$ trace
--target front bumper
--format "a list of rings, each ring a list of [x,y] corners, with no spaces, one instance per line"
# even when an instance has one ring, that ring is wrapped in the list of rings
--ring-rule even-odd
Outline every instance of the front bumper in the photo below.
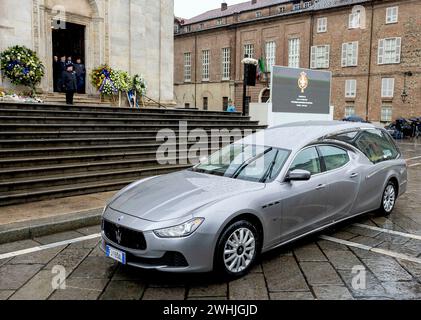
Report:
[[[125,215],[123,221],[118,221],[113,214],[107,214],[107,212],[103,215],[107,222],[116,224],[124,228],[137,231],[142,232],[146,242],[146,250],[136,250],[122,246],[108,238],[102,230],[102,242],[101,249],[105,252],[107,245],[127,253],[127,265],[145,269],[154,269],[167,272],[208,272],[213,269],[214,241],[214,235],[200,232],[200,228],[190,236],[185,238],[178,238],[166,239],[157,237],[154,232],[150,231],[143,232],[145,225],[151,223],[140,219]],[[151,230],[149,226],[147,229]]]

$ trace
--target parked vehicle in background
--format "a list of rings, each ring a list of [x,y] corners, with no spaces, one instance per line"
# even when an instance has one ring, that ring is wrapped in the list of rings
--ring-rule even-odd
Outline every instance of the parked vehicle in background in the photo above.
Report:
[[[104,209],[102,228],[102,248],[108,257],[132,266],[171,272],[206,272],[215,270],[232,277],[243,276],[249,271],[260,254],[356,216],[376,210],[383,215],[389,215],[393,210],[398,197],[407,191],[407,166],[397,146],[386,130],[377,128],[370,124],[335,122],[303,122],[279,126],[255,134],[222,149],[204,161],[188,170],[138,181],[119,192]]]
[[[392,123],[386,126],[385,128],[391,136],[395,139],[401,139],[420,136],[421,130],[421,117],[419,118],[413,118],[408,120],[403,118],[399,118]]]

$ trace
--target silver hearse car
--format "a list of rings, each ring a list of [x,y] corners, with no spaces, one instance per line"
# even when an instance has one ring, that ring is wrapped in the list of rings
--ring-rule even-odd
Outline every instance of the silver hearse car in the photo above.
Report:
[[[394,141],[386,131],[369,124],[336,122],[303,122],[279,126],[255,134],[226,147],[189,170],[145,179],[132,184],[114,196],[104,210],[102,228],[102,248],[108,257],[132,266],[171,272],[205,272],[216,270],[234,278],[247,273],[260,254],[353,217],[374,211],[387,216],[393,211],[397,198],[405,192],[407,187],[407,165]]]

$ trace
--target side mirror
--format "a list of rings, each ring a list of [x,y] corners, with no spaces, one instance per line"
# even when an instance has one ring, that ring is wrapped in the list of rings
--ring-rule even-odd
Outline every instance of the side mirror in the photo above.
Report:
[[[286,178],[287,183],[288,182],[293,181],[307,181],[311,179],[311,174],[309,171],[303,170],[295,170],[290,172],[289,172]]]

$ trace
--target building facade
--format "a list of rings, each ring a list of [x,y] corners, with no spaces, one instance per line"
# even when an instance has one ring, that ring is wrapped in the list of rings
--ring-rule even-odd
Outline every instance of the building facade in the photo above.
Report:
[[[178,105],[191,106],[212,110],[222,110],[230,99],[240,110],[242,105],[243,83],[243,73],[242,58],[247,55],[264,62],[265,70],[261,70],[256,86],[248,88],[247,99],[253,102],[264,102],[270,97],[270,70],[273,65],[328,70],[332,72],[332,104],[335,108],[335,118],[340,119],[350,115],[357,115],[375,122],[389,122],[398,117],[421,117],[421,45],[418,40],[421,34],[421,0],[327,0],[311,1],[253,0],[229,7],[224,2],[219,9],[210,11],[189,20],[178,20],[175,30],[175,95]]]
[[[79,56],[85,61],[88,73],[93,69],[105,63],[115,68],[125,70],[132,74],[143,74],[148,84],[148,96],[163,103],[173,103],[173,51],[174,47],[173,26],[174,21],[173,10],[174,5],[173,0],[160,0],[156,1],[136,0],[22,0],[18,3],[13,0],[0,0],[0,51],[14,45],[24,45],[36,51],[46,67],[46,74],[40,86],[44,92],[53,92],[53,55],[70,54]],[[7,79],[0,78],[0,87],[10,87]],[[94,88],[88,82],[86,93],[96,93]],[[66,51],[62,48],[70,45],[70,49]]]

